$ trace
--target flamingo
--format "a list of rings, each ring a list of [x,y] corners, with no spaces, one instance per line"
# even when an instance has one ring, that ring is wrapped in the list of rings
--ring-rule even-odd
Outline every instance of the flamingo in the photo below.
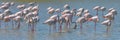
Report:
[[[71,15],[76,15],[77,10],[76,9],[72,9],[70,12],[73,14]]]
[[[39,10],[39,5],[37,5],[33,7],[32,10],[33,11],[39,11],[38,8]]]
[[[33,26],[31,27],[32,31],[34,31],[34,27],[37,27],[34,25],[38,23],[36,22],[39,22],[39,16],[34,16],[36,17],[33,17],[28,20],[30,20],[29,23]]]
[[[100,9],[102,12],[102,16],[105,14],[103,12],[107,9],[105,7],[101,7]]]
[[[25,9],[25,4],[20,4],[22,5],[18,5],[17,8],[21,10]]]
[[[109,13],[105,15],[104,14],[104,18],[110,20],[114,20],[114,17],[112,13],[111,12]]]
[[[108,11],[109,12],[115,9],[113,8],[109,8]]]
[[[12,19],[15,20],[17,23],[18,21],[17,28],[18,30],[20,27],[20,23],[21,25],[20,20],[21,22],[22,18],[21,16],[17,16],[14,18]]]
[[[99,19],[98,16],[94,16],[90,18],[89,17],[88,21],[93,21],[95,23],[94,28],[95,32],[96,30],[96,26],[98,21],[99,23]]]
[[[87,21],[84,16],[83,17],[79,17],[76,21],[77,24],[78,22],[80,25],[80,29],[82,33],[82,27],[83,29],[82,24],[86,22],[87,22]],[[76,23],[74,28],[75,30],[77,26],[76,27]]]
[[[5,10],[9,8],[9,5],[5,4],[1,6],[0,9],[4,9]]]
[[[87,20],[92,17],[93,17],[89,12],[87,9],[85,10],[84,11],[84,15],[83,15],[85,18]]]
[[[60,13],[61,12],[60,8],[57,8],[55,11],[55,12]]]
[[[3,14],[5,15],[3,16],[7,16],[13,14],[10,10],[11,9],[6,9]]]
[[[98,11],[100,10],[100,6],[96,6],[92,9],[96,10],[96,15],[98,15]]]
[[[55,11],[53,7],[52,9],[48,10],[48,14],[53,14]]]
[[[13,2],[11,2],[10,5],[13,6],[16,4]]]
[[[80,8],[77,10],[77,14],[76,15],[81,17],[83,12],[84,12],[84,8]]]
[[[60,19],[60,33],[62,28],[62,23],[65,22],[66,23],[67,31],[69,29],[70,25],[72,22],[72,16],[73,18],[72,14],[68,13],[64,14],[63,14]]]
[[[47,10],[53,9],[52,8],[52,7],[48,7]]]
[[[65,4],[64,7],[64,9],[70,9],[70,6],[67,4]]]
[[[70,13],[70,10],[65,10],[61,13],[62,15]]]
[[[7,25],[6,23],[5,26],[6,28],[6,24],[7,26],[9,21],[10,23],[10,17],[9,16],[5,16],[3,20],[5,22],[7,22]]]
[[[100,24],[107,26],[106,31],[108,34],[109,28],[111,25],[111,20],[106,20],[104,21]]]
[[[58,16],[59,15],[54,15],[52,16],[42,24],[46,24],[50,26],[53,26],[54,30],[56,30],[56,24]],[[50,27],[49,32],[51,32],[51,28]]]

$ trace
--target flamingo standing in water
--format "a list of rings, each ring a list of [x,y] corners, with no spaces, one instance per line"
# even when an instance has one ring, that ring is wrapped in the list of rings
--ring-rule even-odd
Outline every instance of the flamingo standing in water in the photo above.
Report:
[[[4,20],[9,19],[9,15],[13,14],[12,13],[9,9],[7,9],[3,12]],[[9,22],[10,21],[6,21],[4,22]],[[7,23],[7,24],[8,24],[9,23]]]
[[[90,18],[89,17],[88,21],[93,21],[95,23],[94,28],[95,32],[96,30],[96,26],[98,21],[99,23],[99,19],[98,16],[94,16]]]
[[[21,16],[17,16],[14,18],[12,19],[18,23],[17,25],[17,29],[21,28],[20,27],[20,23],[21,25],[20,20],[21,22],[22,18]]]
[[[67,30],[67,32],[70,27],[71,22],[72,24],[72,19],[73,15],[69,12],[71,11],[67,12],[64,14],[63,13],[60,19],[61,22],[60,27],[62,30],[62,23],[66,23]]]
[[[80,17],[76,20],[77,21],[75,22],[80,24],[80,29],[82,33],[82,27],[83,29],[82,24],[88,21],[84,18],[86,17]],[[75,26],[74,28],[75,30],[77,26]],[[76,25],[76,24],[75,23],[75,25]]]
[[[105,14],[103,12],[107,9],[105,7],[101,7],[100,9],[102,12],[102,16]]]
[[[96,15],[98,15],[98,11],[100,10],[100,6],[96,6],[92,9],[96,10]]]
[[[3,20],[3,21],[8,23],[9,21],[10,23],[10,17],[9,16],[5,16]],[[5,28],[6,26],[7,25],[9,24],[5,24]]]
[[[53,26],[53,27],[56,32],[56,24],[58,16],[59,15],[54,15],[52,16],[42,24],[46,24],[50,26]],[[51,32],[51,27],[50,27],[49,32]]]
[[[106,20],[104,21],[100,24],[107,26],[106,31],[108,34],[109,28],[111,25],[111,20]]]
[[[37,2],[32,2],[28,3],[30,6],[35,6],[33,5]]]

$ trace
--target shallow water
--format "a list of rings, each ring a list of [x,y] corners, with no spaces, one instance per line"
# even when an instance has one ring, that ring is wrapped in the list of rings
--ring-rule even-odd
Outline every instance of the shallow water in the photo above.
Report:
[[[19,30],[13,29],[12,28],[9,22],[9,27],[1,27],[0,30],[0,40],[120,40],[120,20],[118,19],[120,16],[119,17],[120,13],[119,15],[120,11],[119,13],[120,7],[119,9],[120,3],[119,3],[120,1],[118,0],[109,0],[111,1],[107,0],[109,1],[105,0],[107,1],[103,0],[98,0],[100,1],[96,0],[89,0],[91,1],[85,0],[80,0],[82,1],[77,0],[75,1],[59,2],[60,1],[52,2],[43,2],[39,3],[40,7],[39,6],[40,12],[39,10],[40,21],[37,25],[35,31],[33,32],[29,31],[28,26],[27,28],[27,23],[26,25],[23,21],[21,27]],[[67,3],[71,6],[71,7],[72,8],[77,8],[77,9],[81,7],[85,8],[86,9],[90,10],[90,13],[93,15],[95,15],[96,12],[92,8],[97,5],[106,7],[108,9],[112,7],[116,9],[118,12],[118,13],[113,23],[112,24],[111,29],[110,27],[110,31],[107,35],[106,32],[106,26],[100,24],[101,21],[97,24],[97,29],[95,33],[94,30],[94,24],[93,22],[89,22],[87,27],[86,22],[83,26],[83,31],[81,34],[79,26],[78,28],[74,30],[75,29],[70,29],[70,32],[62,32],[64,33],[52,32],[50,34],[49,30],[49,26],[44,24],[42,24],[49,16],[47,13],[47,12],[46,8],[50,6],[56,8],[62,8],[63,10],[63,5]],[[17,9],[16,11],[13,6],[13,9],[10,10],[14,10],[13,12],[19,11]],[[103,20],[102,17],[100,20]],[[4,22],[3,25],[1,26],[4,26]],[[107,12],[108,11],[104,12],[107,13]],[[101,16],[101,15],[102,14],[98,15]],[[76,20],[76,18],[73,19]],[[74,25],[70,26],[73,27],[73,26]],[[101,13],[100,11],[99,13]]]

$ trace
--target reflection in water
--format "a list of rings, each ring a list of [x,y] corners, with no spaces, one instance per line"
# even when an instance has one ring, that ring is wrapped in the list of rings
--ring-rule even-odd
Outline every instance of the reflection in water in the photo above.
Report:
[[[37,31],[28,31],[28,35],[26,36],[28,36],[28,40],[35,40],[35,32]]]
[[[48,35],[48,39],[46,40],[50,39],[51,40],[59,40],[64,39],[64,38],[66,34],[67,33],[61,33],[57,32],[59,33],[53,33]]]

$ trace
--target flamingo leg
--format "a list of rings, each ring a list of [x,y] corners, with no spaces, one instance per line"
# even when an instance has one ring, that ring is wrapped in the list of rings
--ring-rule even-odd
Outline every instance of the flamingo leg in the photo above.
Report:
[[[32,25],[32,31],[34,31],[34,22]]]
[[[80,23],[80,30],[82,33],[82,23]]]
[[[95,33],[96,31],[96,24],[97,26],[96,21],[94,27]]]
[[[0,22],[0,28],[1,26],[1,20]]]
[[[56,25],[57,24],[53,25],[53,30],[56,31]]]
[[[66,25],[65,28],[66,26],[68,31],[68,22],[66,22]]]
[[[96,12],[96,15],[98,15],[98,9]]]
[[[107,26],[106,32],[108,33],[110,30],[110,26]]]
[[[19,29],[20,27],[20,22],[19,20],[17,28]]]
[[[49,33],[51,33],[51,25],[49,28]]]
[[[107,32],[107,34],[109,29],[107,25],[106,32]]]
[[[102,12],[102,16],[104,16],[103,10]]]
[[[62,32],[62,24],[60,24],[60,32]]]
[[[14,22],[12,20],[12,27],[14,27]]]
[[[77,25],[76,22],[73,29],[76,29],[77,27]]]

